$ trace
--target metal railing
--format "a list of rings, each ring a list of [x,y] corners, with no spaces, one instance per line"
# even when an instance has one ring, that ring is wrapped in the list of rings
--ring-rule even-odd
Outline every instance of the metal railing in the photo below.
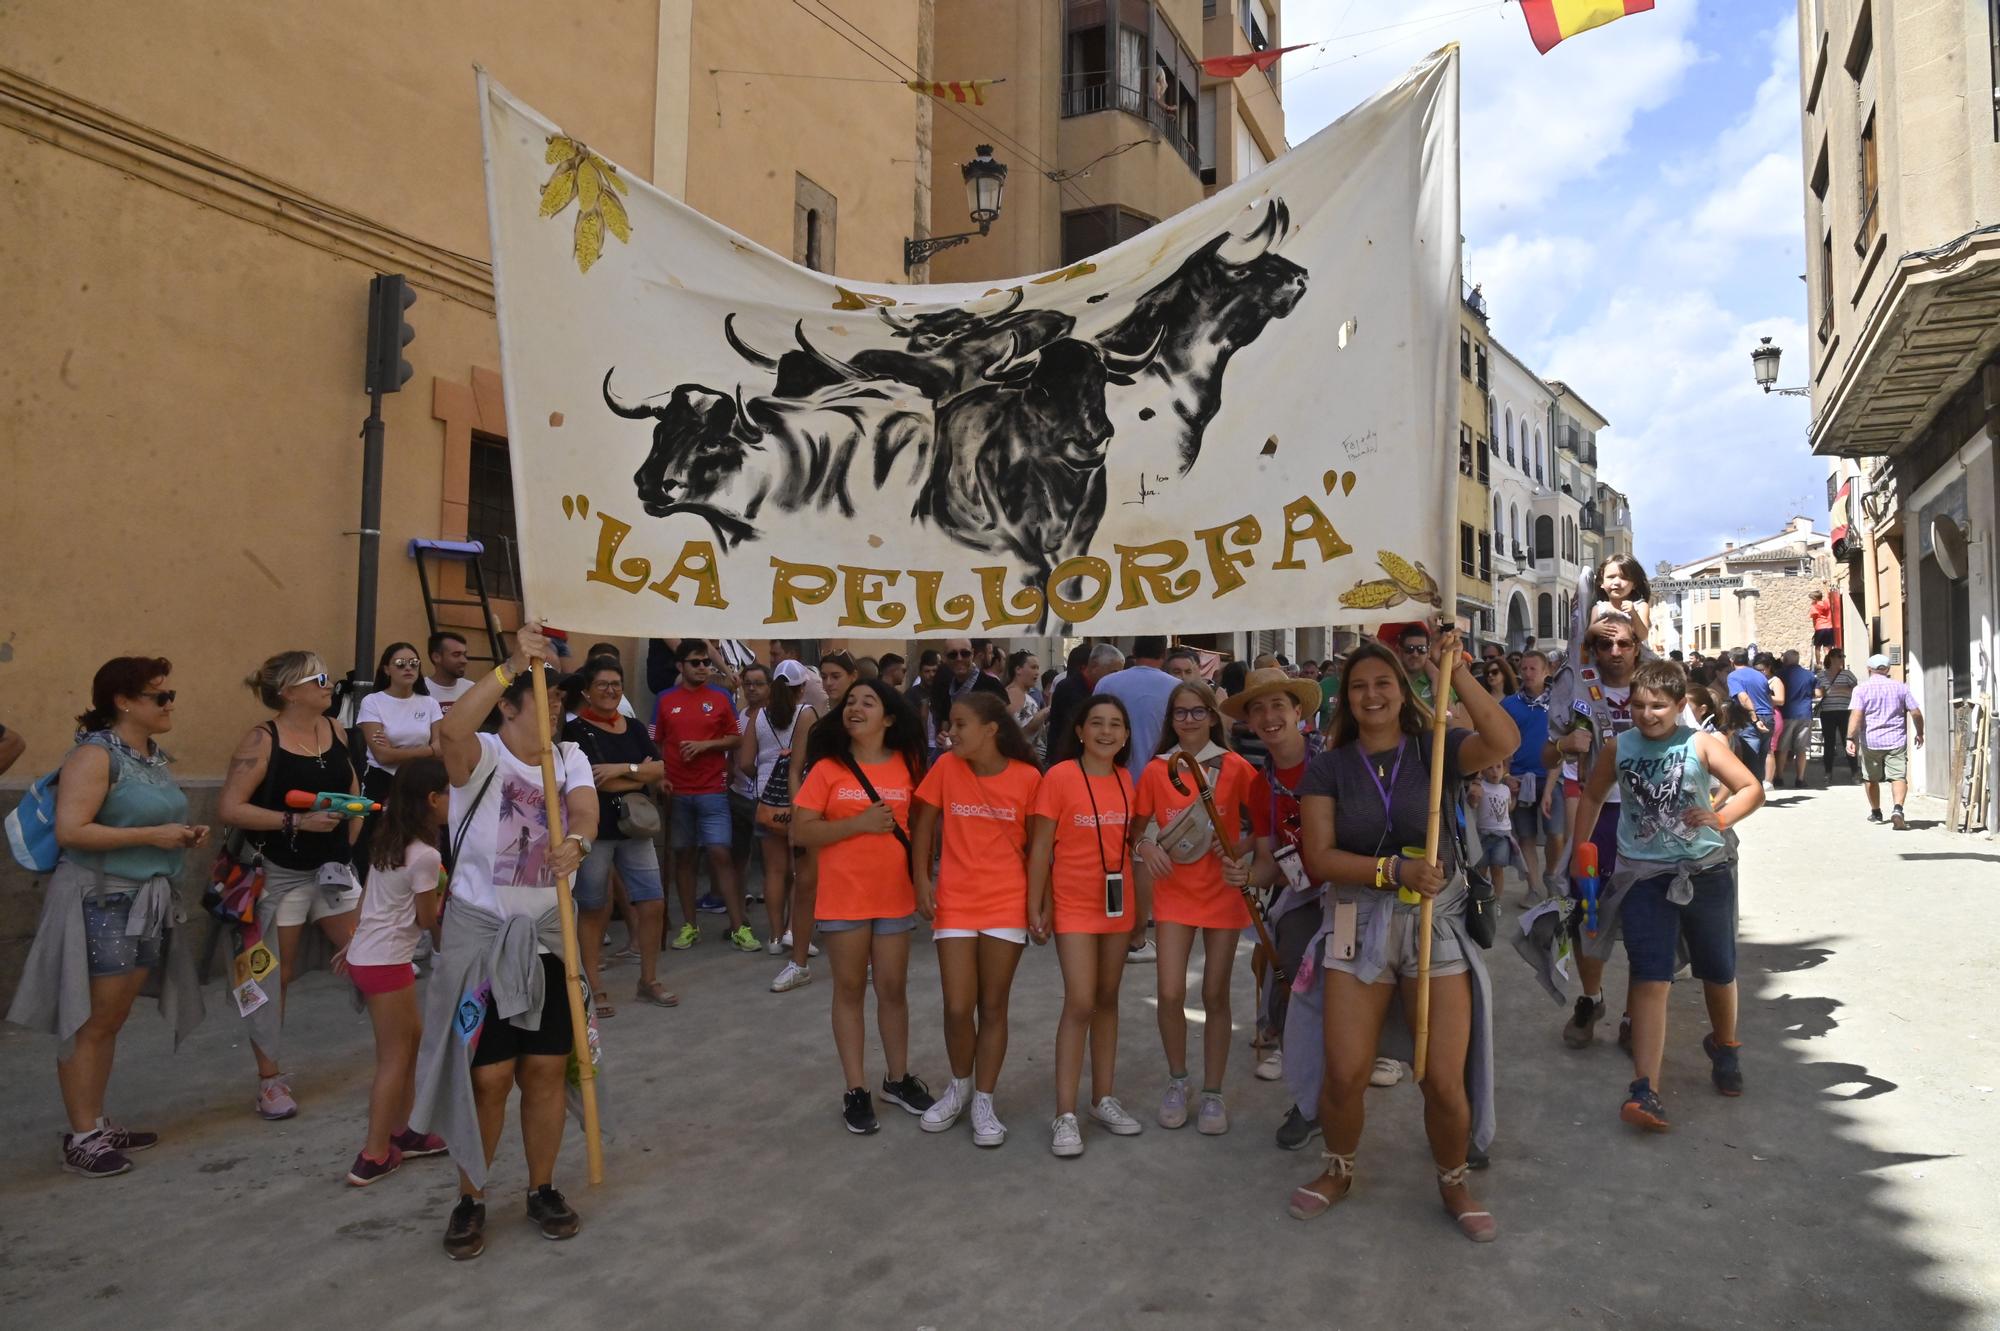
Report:
[[[1091,114],[1114,109],[1143,119],[1158,129],[1169,146],[1198,174],[1201,170],[1199,145],[1183,131],[1174,110],[1149,97],[1141,88],[1118,81],[1111,71],[1093,71],[1063,76],[1061,98],[1062,116],[1066,118]]]

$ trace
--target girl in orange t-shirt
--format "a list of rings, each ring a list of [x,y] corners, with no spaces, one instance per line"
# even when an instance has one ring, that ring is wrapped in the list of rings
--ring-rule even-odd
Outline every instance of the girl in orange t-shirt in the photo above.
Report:
[[[793,799],[792,844],[818,852],[816,916],[833,972],[832,1026],[846,1086],[842,1116],[850,1132],[869,1135],[880,1128],[864,1080],[865,1019],[864,1000],[872,961],[877,1024],[887,1064],[883,1098],[919,1116],[935,1103],[922,1082],[909,1072],[906,981],[911,930],[915,929],[915,894],[909,871],[907,828],[911,797],[924,767],[925,742],[916,718],[898,692],[871,679],[856,679],[839,705],[838,726],[820,722],[810,740],[814,764]]]
[[[1134,830],[1132,782],[1125,769],[1131,746],[1130,717],[1117,697],[1094,694],[1078,716],[1070,734],[1058,737],[1062,751],[1041,782],[1030,822],[1030,933],[1039,942],[1055,936],[1064,986],[1064,1001],[1057,1034],[1056,1067],[1057,1116],[1052,1123],[1052,1152],[1064,1158],[1083,1153],[1076,1107],[1086,1036],[1090,1047],[1093,1099],[1090,1116],[1115,1135],[1136,1135],[1142,1127],[1117,1101],[1114,1090],[1119,991],[1131,927],[1132,895],[1130,841]],[[1121,899],[1116,916],[1105,910],[1114,885]]]
[[[1001,697],[970,691],[952,702],[944,730],[951,743],[918,787],[912,823],[912,869],[919,913],[933,921],[944,1001],[944,1032],[953,1079],[920,1124],[925,1131],[946,1132],[969,1106],[975,1145],[997,1148],[1007,1132],[993,1111],[992,1097],[1008,1040],[1007,1013],[1011,985],[1028,937],[1027,825],[1041,777],[1031,748]],[[935,885],[930,871],[942,832]]]
[[[1197,1112],[1197,1129],[1212,1136],[1227,1131],[1228,1119],[1222,1091],[1232,1031],[1231,980],[1237,946],[1251,918],[1240,889],[1255,853],[1243,830],[1257,773],[1245,759],[1228,750],[1226,725],[1213,694],[1205,684],[1193,681],[1179,685],[1170,696],[1158,755],[1143,771],[1134,803],[1140,827],[1134,856],[1151,877],[1158,934],[1158,1023],[1170,1078],[1157,1118],[1162,1127],[1179,1129],[1188,1119],[1186,972],[1197,931],[1203,943],[1204,1075]],[[1178,828],[1171,839],[1163,835],[1199,798],[1176,790],[1168,774],[1169,759],[1182,751],[1200,762],[1225,828],[1242,859],[1233,863],[1223,855],[1219,838],[1211,834],[1203,846],[1182,845],[1188,833]],[[1173,855],[1178,845],[1182,858],[1198,852],[1198,858],[1179,863]]]

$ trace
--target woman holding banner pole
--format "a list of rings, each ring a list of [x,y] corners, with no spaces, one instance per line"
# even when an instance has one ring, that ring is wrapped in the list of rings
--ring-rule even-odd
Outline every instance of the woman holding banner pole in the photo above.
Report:
[[[1379,643],[1365,642],[1351,655],[1334,712],[1329,747],[1312,762],[1301,786],[1302,857],[1307,874],[1330,883],[1320,932],[1309,947],[1288,1025],[1319,1015],[1322,1040],[1317,1050],[1303,1031],[1286,1040],[1288,1078],[1303,1104],[1316,1087],[1328,1168],[1291,1194],[1290,1213],[1302,1220],[1322,1214],[1349,1193],[1364,1116],[1363,1100],[1391,1008],[1398,1002],[1417,1024],[1422,953],[1429,952],[1429,1058],[1420,1078],[1427,1127],[1444,1207],[1467,1238],[1484,1243],[1496,1236],[1495,1220],[1473,1200],[1465,1183],[1469,1140],[1483,1147],[1491,1140],[1491,991],[1479,948],[1465,932],[1467,892],[1452,834],[1439,838],[1435,864],[1423,858],[1431,807],[1432,717],[1416,700],[1395,655]],[[1519,744],[1515,722],[1472,675],[1454,630],[1447,630],[1427,664],[1434,698],[1455,689],[1474,727],[1445,733],[1443,810],[1457,808],[1460,780],[1490,764],[1507,760]],[[1427,941],[1418,924],[1427,914],[1433,924]]]

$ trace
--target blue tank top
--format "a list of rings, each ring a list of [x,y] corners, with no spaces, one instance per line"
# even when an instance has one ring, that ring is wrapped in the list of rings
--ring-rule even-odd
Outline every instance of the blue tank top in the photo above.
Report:
[[[1692,825],[1684,817],[1690,811],[1712,809],[1709,794],[1711,778],[1697,747],[1698,732],[1681,725],[1660,740],[1648,740],[1636,728],[1620,734],[1617,741],[1616,758],[1622,801],[1617,834],[1619,860],[1671,861],[1699,859],[1725,845],[1721,832],[1712,827]]]
[[[139,760],[122,747],[94,737],[84,742],[102,744],[110,757],[110,783],[101,806],[92,821],[113,828],[148,827],[187,821],[188,803],[185,794],[163,766]],[[179,872],[186,858],[186,850],[146,846],[132,846],[106,851],[67,850],[65,857],[77,865],[123,878],[144,879],[157,875],[173,876]]]

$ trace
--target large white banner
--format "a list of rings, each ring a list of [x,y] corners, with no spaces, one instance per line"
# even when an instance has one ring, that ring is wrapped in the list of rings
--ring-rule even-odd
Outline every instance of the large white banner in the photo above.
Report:
[[[1453,47],[1264,169],[1126,243],[1053,273],[979,285],[875,286],[796,267],[634,178],[482,77],[488,192],[525,601],[532,614],[591,633],[759,637],[1033,633],[1064,621],[1093,636],[1416,618],[1444,605],[1457,541],[1458,78]]]

